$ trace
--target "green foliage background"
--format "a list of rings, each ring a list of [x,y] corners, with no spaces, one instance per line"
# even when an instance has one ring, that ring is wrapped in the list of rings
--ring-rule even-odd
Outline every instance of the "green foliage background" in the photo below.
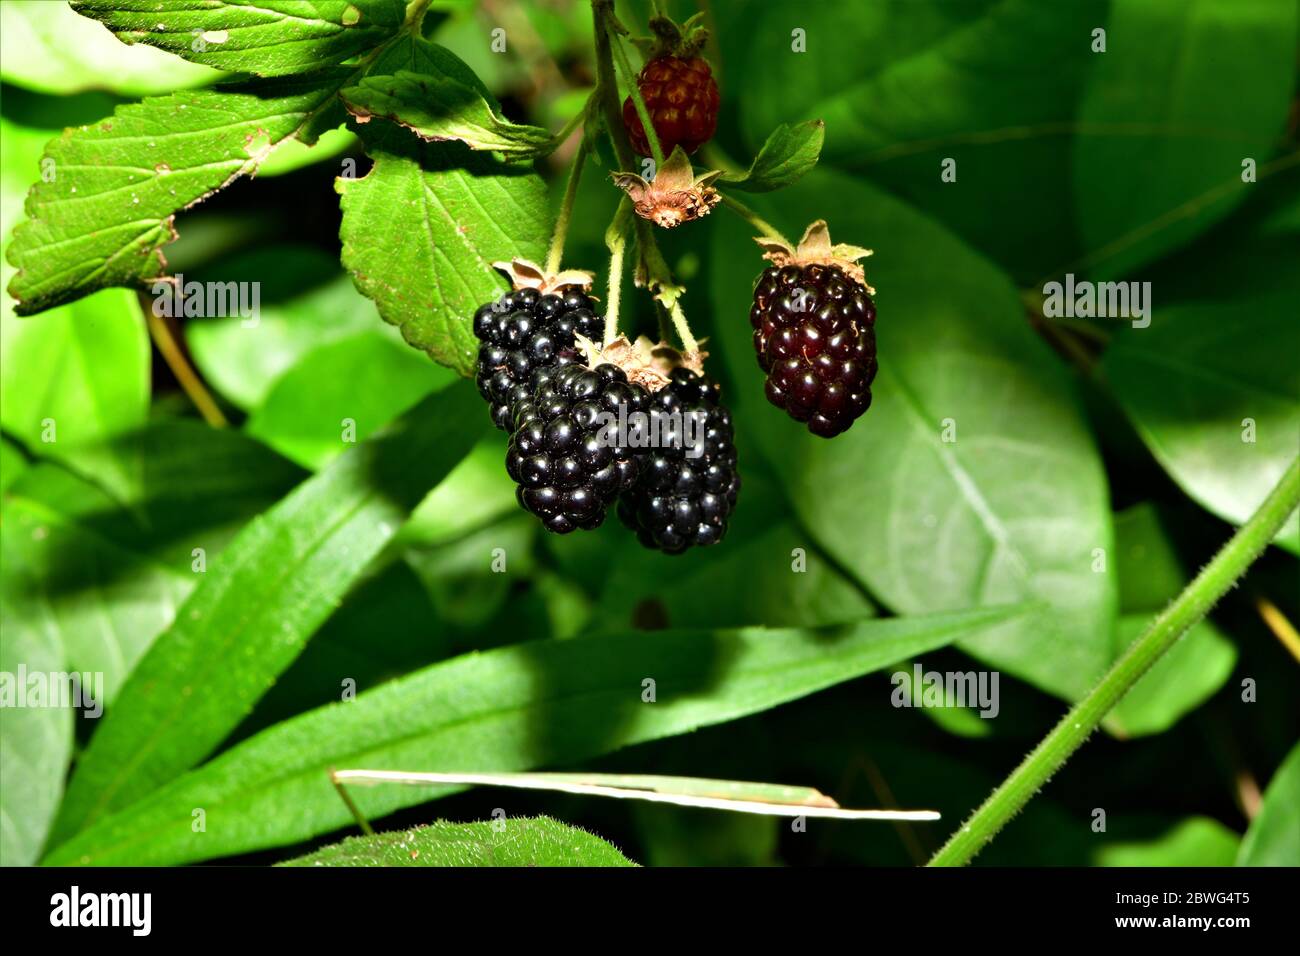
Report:
[[[712,158],[745,168],[778,125],[824,120],[820,165],[792,187],[744,199],[788,236],[824,216],[837,240],[872,247],[881,370],[868,415],[831,443],[812,437],[763,400],[747,319],[753,281],[763,267],[749,226],[725,211],[658,237],[735,415],[745,485],[729,537],[719,547],[674,558],[642,551],[615,520],[595,533],[549,538],[515,505],[500,435],[462,373],[472,366],[471,311],[503,288],[484,260],[544,255],[573,143],[532,165],[416,138],[386,120],[348,121],[356,59],[383,42],[375,72],[432,72],[484,94],[536,144],[579,112],[595,78],[590,8],[577,0],[479,4],[434,0],[421,36],[400,35],[402,0],[317,0],[320,36],[301,46],[177,2],[160,37],[116,0],[0,3],[0,205],[9,289],[0,318],[0,669],[103,671],[107,711],[98,722],[55,709],[0,709],[0,863],[185,863],[217,858],[313,865],[552,863],[687,865],[915,864],[927,857],[1262,500],[1300,448],[1300,148],[1297,132],[1297,4],[1291,0],[895,0],[870,4],[737,0],[704,4],[723,110]],[[979,859],[980,864],[1300,864],[1300,668],[1260,615],[1264,601],[1300,622],[1295,514],[1240,587],[1134,688],[1095,738]],[[374,789],[356,795],[387,835],[337,844],[350,818],[325,773],[344,765],[416,770],[578,769],[776,781],[815,786],[847,805],[938,808],[940,824],[789,823],[765,818],[518,792]],[[167,275],[261,283],[262,320],[189,318],[173,328],[229,426],[205,423],[152,342],[143,312],[163,244]],[[997,669],[1001,714],[891,707],[890,672],[916,661],[931,670]],[[1043,318],[1042,284],[1065,275],[1151,282],[1153,323]],[[616,201],[607,149],[582,182],[564,264],[602,273]],[[186,61],[147,44],[227,26],[233,37]],[[654,334],[649,298],[625,282],[623,328]],[[221,69],[262,73],[237,101],[211,88]],[[502,807],[514,828],[501,835],[484,823],[399,832],[438,819],[483,822]],[[618,15],[642,33],[649,5],[630,0]],[[360,9],[362,30],[325,29]],[[341,420],[355,420],[358,445],[340,441]],[[641,701],[643,678],[656,679],[657,702]],[[143,42],[122,44],[90,16]]]

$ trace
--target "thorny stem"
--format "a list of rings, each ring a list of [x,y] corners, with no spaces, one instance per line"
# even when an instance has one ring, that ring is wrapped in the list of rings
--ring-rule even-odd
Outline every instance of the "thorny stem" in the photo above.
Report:
[[[790,245],[789,241],[774,227],[745,204],[725,193],[718,192],[723,205],[733,211],[762,234],[786,244]]]
[[[1075,705],[973,815],[930,860],[929,866],[957,866],[966,864],[1021,810],[1098,727],[1104,717],[1165,652],[1192,626],[1201,620],[1222,596],[1238,582],[1300,502],[1300,456],[1291,463],[1269,496],[1186,588],[1148,626],[1084,700]]]
[[[631,201],[624,197],[606,234],[606,243],[611,255],[608,282],[606,310],[602,346],[609,345],[618,335],[618,322],[624,259],[627,242],[627,231],[628,219],[631,214]]]
[[[571,217],[578,186],[588,153],[589,139],[583,135],[573,158],[565,191],[548,254],[545,269],[549,273],[559,272],[566,237]]]
[[[665,159],[662,147],[637,82],[637,74],[633,69],[622,43],[613,26],[613,5],[607,7],[604,19],[612,51],[615,57],[618,68],[622,73],[635,109],[641,122],[654,159],[656,172],[663,166]]]

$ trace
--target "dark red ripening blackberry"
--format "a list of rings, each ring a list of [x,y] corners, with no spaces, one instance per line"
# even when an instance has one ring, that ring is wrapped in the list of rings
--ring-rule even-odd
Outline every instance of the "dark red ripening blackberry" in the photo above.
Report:
[[[764,389],[769,400],[818,436],[830,438],[846,430],[871,404],[870,386],[877,372],[874,301],[855,260],[871,253],[858,247],[831,246],[824,221],[812,224],[797,250],[769,239],[760,239],[774,264],[762,273],[756,285],[750,317],[759,364],[768,377]]]
[[[480,392],[491,405],[491,418],[499,429],[512,430],[514,406],[537,386],[539,373],[579,361],[574,333],[598,339],[604,321],[596,314],[593,301],[578,285],[559,288],[554,294],[544,294],[533,288],[524,288],[507,293],[495,302],[484,304],[475,312],[473,330],[480,343],[475,380]]]
[[[686,153],[692,153],[713,137],[717,124],[720,99],[718,88],[707,61],[699,57],[659,56],[649,61],[638,75],[637,85],[666,158],[679,144]],[[623,117],[632,147],[641,156],[653,155],[638,112],[630,95],[623,104]]]
[[[629,382],[625,373],[613,364],[601,364],[592,369],[574,363],[545,371],[532,395],[517,403],[514,410],[515,428],[507,451],[506,469],[517,484],[517,498],[522,507],[539,517],[548,531],[563,534],[578,528],[591,529],[603,523],[608,507],[619,494],[632,489],[639,472],[641,453],[620,443],[626,436],[608,427],[610,416],[617,422],[622,408],[628,414],[645,411],[651,395],[643,386]]]
[[[677,423],[675,441],[647,448],[637,485],[619,498],[619,516],[626,525],[636,531],[641,544],[675,555],[691,547],[715,544],[724,537],[729,518],[735,506],[740,485],[730,412],[718,402],[719,387],[708,378],[681,367],[672,370],[669,384],[650,396],[650,415],[658,417],[661,437],[665,421]],[[687,424],[686,416],[695,416],[696,425]]]

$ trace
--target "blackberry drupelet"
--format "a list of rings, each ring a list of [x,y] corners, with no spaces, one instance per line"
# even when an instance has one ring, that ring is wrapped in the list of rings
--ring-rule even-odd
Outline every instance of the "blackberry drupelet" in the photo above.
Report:
[[[541,519],[548,531],[563,534],[578,528],[591,529],[603,523],[608,507],[620,493],[634,487],[641,462],[639,452],[620,444],[622,435],[609,442],[606,413],[618,419],[621,406],[627,414],[645,411],[651,397],[644,387],[629,382],[625,373],[614,365],[600,364],[592,370],[575,363],[546,370],[532,393],[514,406],[515,431],[511,437],[506,459],[507,471],[518,485],[517,498],[521,506]]]
[[[666,158],[679,144],[686,153],[692,153],[714,136],[717,124],[720,99],[718,88],[707,61],[699,57],[660,56],[649,61],[638,75],[637,85]],[[630,95],[623,104],[623,117],[632,147],[641,156],[652,155],[644,127]]]
[[[674,555],[694,546],[708,546],[722,540],[737,499],[740,483],[730,412],[718,402],[719,387],[707,377],[683,368],[673,369],[669,384],[649,397],[650,413],[662,419],[677,412],[702,417],[698,434],[703,447],[699,457],[688,457],[685,445],[689,434],[684,423],[672,445],[647,448],[638,484],[619,499],[619,514],[624,523],[635,531],[642,544]]]
[[[479,391],[491,406],[491,416],[496,427],[509,431],[513,426],[513,409],[520,400],[530,395],[547,371],[576,362],[579,356],[575,346],[575,332],[595,339],[601,335],[602,319],[596,315],[593,302],[578,285],[560,288],[555,294],[541,294],[537,289],[525,288],[509,292],[496,301],[479,307],[474,316],[473,332],[480,341],[476,374]]]
[[[877,371],[874,304],[868,290],[835,265],[812,263],[768,267],[757,281],[750,317],[759,364],[768,377],[764,388],[768,399],[818,436],[830,438],[846,430],[871,404],[870,386]]]

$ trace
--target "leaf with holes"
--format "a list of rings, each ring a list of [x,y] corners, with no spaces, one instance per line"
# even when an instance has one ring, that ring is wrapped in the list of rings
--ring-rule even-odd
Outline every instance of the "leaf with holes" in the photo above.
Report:
[[[144,43],[194,62],[224,70],[270,76],[309,72],[344,60],[378,45],[396,33],[404,21],[406,0],[258,0],[257,4],[236,0],[170,0],[164,5],[155,0],[72,0],[73,10],[102,23],[125,44]]]
[[[175,239],[174,216],[243,175],[251,175],[278,144],[295,137],[309,143],[344,119],[335,93],[352,71],[336,68],[305,78],[175,94],[119,108],[112,117],[91,126],[69,129],[48,144],[42,163],[43,179],[33,187],[24,205],[28,220],[18,225],[6,256],[18,270],[7,291],[18,301],[17,314],[33,314],[105,287],[146,285],[164,275],[167,267],[160,247]]]

